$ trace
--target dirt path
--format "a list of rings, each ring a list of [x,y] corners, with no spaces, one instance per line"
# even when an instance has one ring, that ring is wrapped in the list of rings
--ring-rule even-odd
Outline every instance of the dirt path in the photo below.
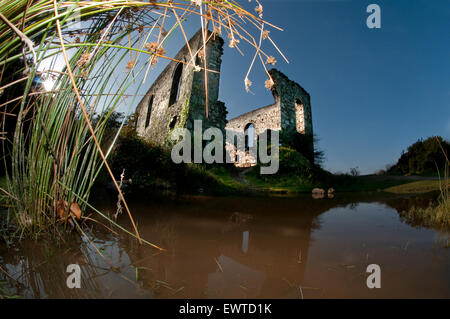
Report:
[[[246,186],[249,191],[254,192],[259,192],[262,190],[259,190],[250,184],[248,180],[245,178],[245,174],[246,174],[252,169],[250,168],[241,168],[237,173],[233,173],[231,176],[234,180]]]
[[[236,178],[235,180],[244,184],[247,186],[250,186],[249,182],[246,180],[245,175],[247,173],[252,169],[250,168],[245,168],[241,170],[240,171],[237,176],[236,174]]]

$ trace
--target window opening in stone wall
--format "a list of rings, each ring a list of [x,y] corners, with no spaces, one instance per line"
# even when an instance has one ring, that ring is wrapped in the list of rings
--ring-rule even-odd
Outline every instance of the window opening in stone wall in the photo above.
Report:
[[[178,120],[178,117],[177,116],[173,116],[169,124],[169,128],[171,129],[175,128],[175,126]]]
[[[183,67],[183,63],[179,63],[176,68],[173,78],[171,90],[169,102],[169,106],[173,105],[179,98],[180,88],[180,84]]]
[[[305,128],[304,111],[304,107],[302,102],[297,98],[295,101],[296,122],[296,128],[297,132],[304,134],[305,132]]]
[[[249,148],[254,146],[255,136],[255,128],[253,123],[250,123],[245,126],[244,135],[245,133],[245,149],[246,151],[250,149]]]
[[[154,96],[153,94],[150,98],[148,105],[147,113],[146,118],[145,127],[146,129],[149,125],[151,116],[153,102]]]

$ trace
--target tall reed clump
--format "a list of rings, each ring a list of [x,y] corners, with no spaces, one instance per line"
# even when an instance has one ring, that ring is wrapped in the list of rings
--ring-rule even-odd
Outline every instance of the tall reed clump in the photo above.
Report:
[[[264,85],[270,89],[274,84],[264,64],[275,65],[276,59],[262,51],[262,42],[269,42],[284,57],[271,39],[268,28],[274,26],[263,21],[263,6],[256,0],[255,13],[247,11],[234,1],[219,0],[211,1],[136,1],[114,0],[108,1],[16,0],[2,0],[0,6],[0,92],[6,92],[1,103],[3,135],[3,151],[7,177],[6,187],[0,189],[7,198],[11,217],[15,220],[22,234],[59,233],[58,224],[66,225],[70,215],[73,221],[89,206],[89,194],[102,166],[109,172],[133,226],[133,235],[141,242],[138,230],[118,184],[109,167],[107,158],[117,138],[103,151],[100,146],[107,122],[112,113],[122,104],[132,105],[143,79],[159,59],[172,59],[166,55],[165,45],[176,30],[181,32],[187,44],[188,40],[183,26],[191,15],[201,23],[203,38],[202,56],[206,63],[206,43],[212,36],[227,35],[230,47],[239,50],[240,42],[247,43],[256,50],[243,84],[248,91],[252,84],[249,75],[257,58],[261,61],[268,77]],[[194,64],[197,52],[190,52],[192,59],[188,61],[178,61],[207,75],[208,70]],[[53,57],[64,60],[62,69],[49,62]],[[96,210],[99,215],[120,228],[115,222]],[[12,65],[14,76],[8,76]],[[45,89],[38,82],[44,80]],[[205,80],[205,93],[208,84]]]

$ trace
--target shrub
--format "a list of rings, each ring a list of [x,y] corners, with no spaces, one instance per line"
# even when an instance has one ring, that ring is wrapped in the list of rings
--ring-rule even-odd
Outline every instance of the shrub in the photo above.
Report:
[[[169,182],[171,182],[175,179],[176,173],[170,158],[170,154],[167,154],[161,147],[148,143],[140,137],[134,134],[129,134],[125,135],[121,135],[117,141],[117,145],[111,158],[111,166],[116,177],[120,175],[125,168],[125,179],[131,178],[133,185],[151,186],[159,178],[163,178]]]
[[[118,176],[125,170],[125,180],[132,179],[131,190],[144,189],[169,189],[181,193],[216,192],[219,183],[209,172],[211,165],[188,164],[183,163],[179,164],[175,164],[172,160],[169,151],[160,146],[155,145],[146,141],[140,137],[133,131],[130,130],[120,136],[113,154],[111,158],[111,166],[115,175]]]
[[[300,153],[293,148],[281,146],[279,150],[279,164],[280,162],[279,172],[282,174],[295,174],[304,177],[310,178],[312,173],[312,166],[308,159]]]
[[[314,176],[315,166],[311,164],[309,160],[304,156],[293,148],[284,146],[279,146],[279,154],[278,158],[273,159],[279,161],[279,169],[275,176],[284,175],[290,175],[298,177],[305,180],[310,180]],[[259,175],[260,169],[261,164],[258,163],[252,170],[252,175]],[[264,175],[265,179],[273,176],[271,175]],[[272,147],[269,145],[269,154]]]
[[[293,134],[287,133],[282,132],[280,136],[281,144],[292,148],[303,155],[306,159],[312,163],[319,165],[323,163],[324,157],[324,152],[320,150],[316,147],[318,140],[316,136],[297,133]]]

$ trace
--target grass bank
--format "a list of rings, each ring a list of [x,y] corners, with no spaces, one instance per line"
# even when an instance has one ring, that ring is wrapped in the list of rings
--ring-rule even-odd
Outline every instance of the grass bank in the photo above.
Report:
[[[233,165],[219,164],[199,164],[187,163],[175,164],[172,160],[168,149],[151,143],[138,136],[135,131],[124,132],[119,138],[111,159],[111,165],[113,172],[117,177],[123,175],[124,187],[128,193],[139,194],[144,193],[148,196],[158,196],[162,193],[191,194],[223,195],[241,193],[246,191],[246,186],[232,178],[236,173]],[[97,186],[112,186],[106,173],[104,171]]]
[[[115,175],[120,176],[123,172],[125,182],[130,181],[125,187],[134,192],[142,190],[148,195],[160,191],[166,191],[178,193],[218,195],[251,193],[273,193],[284,194],[311,193],[313,188],[334,189],[337,193],[350,192],[379,192],[384,191],[397,194],[417,194],[440,190],[440,182],[434,177],[412,176],[378,175],[367,175],[333,174],[310,162],[300,153],[289,147],[280,147],[279,154],[279,169],[276,175],[261,175],[259,165],[251,168],[239,169],[230,164],[175,164],[171,159],[169,148],[165,148],[151,143],[138,136],[134,130],[124,129],[118,141],[111,158],[111,165]],[[109,182],[106,175],[104,181]]]
[[[406,185],[412,182],[410,179],[401,179],[397,177],[384,176],[380,178],[377,176],[353,176],[345,174],[332,174],[319,168],[315,168],[315,173],[310,176],[303,176],[295,174],[283,174],[271,176],[265,176],[259,175],[258,171],[252,169],[249,173],[245,174],[245,178],[249,182],[250,186],[262,191],[293,193],[310,193],[313,188],[321,188],[325,189],[333,188],[338,192],[364,192],[385,191],[391,188]],[[418,189],[417,193],[428,192],[427,188]],[[435,187],[432,190],[440,189]],[[426,181],[434,183],[435,181]]]
[[[111,164],[114,174],[119,177],[124,172],[124,180],[129,193],[142,191],[148,194],[163,191],[191,194],[202,193],[212,195],[240,194],[252,192],[288,194],[305,193],[311,193],[313,188],[334,189],[338,192],[365,192],[386,191],[394,193],[423,193],[439,189],[439,180],[427,180],[415,181],[416,178],[424,179],[424,177],[411,177],[380,175],[353,176],[349,174],[333,174],[309,162],[298,153],[284,147],[280,149],[280,164],[279,173],[272,175],[260,175],[260,166],[244,169],[239,169],[230,164],[176,164],[172,161],[168,150],[148,142],[137,136],[133,130],[121,135],[111,159]],[[106,175],[103,183],[109,183]]]
[[[435,191],[440,191],[444,184],[449,184],[450,180],[449,179],[445,180],[427,180],[410,182],[403,184],[390,187],[386,188],[385,191],[398,194],[417,194]]]

